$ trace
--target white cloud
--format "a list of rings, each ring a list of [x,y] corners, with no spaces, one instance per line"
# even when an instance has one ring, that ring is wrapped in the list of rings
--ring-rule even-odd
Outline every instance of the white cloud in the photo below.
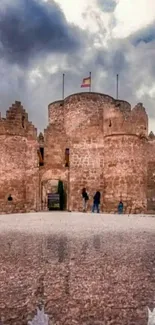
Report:
[[[146,26],[151,23],[155,20],[155,1],[153,0],[119,0],[115,12],[116,26],[113,31],[113,36],[116,37],[126,37],[130,35],[132,33]]]
[[[29,78],[30,82],[34,83],[35,84],[39,81],[37,80],[42,78],[42,75],[39,68],[35,68],[37,69],[33,69],[33,70],[29,72]]]
[[[101,33],[104,27],[108,26],[110,17],[110,15],[103,12],[101,12],[100,8],[97,6],[98,0],[78,0],[74,1],[68,0],[55,0],[60,6],[62,9],[65,15],[68,22],[73,23],[77,25],[81,28],[83,29],[87,29],[90,33],[97,33],[97,32]]]
[[[139,97],[139,99],[146,95],[148,95],[155,100],[155,85],[146,86],[144,83],[138,90],[137,88],[136,95],[138,99]]]
[[[82,27],[84,27],[84,23],[82,15],[86,10],[89,5],[91,6],[96,4],[96,0],[79,0],[75,1],[67,0],[55,0],[55,2],[59,4],[63,11],[66,17],[69,22],[74,23]]]

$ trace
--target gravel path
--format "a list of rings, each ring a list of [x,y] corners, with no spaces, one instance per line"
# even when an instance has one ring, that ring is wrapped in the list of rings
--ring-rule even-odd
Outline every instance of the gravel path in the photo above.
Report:
[[[55,213],[37,213],[0,216],[0,315],[4,325],[26,325],[28,320],[33,318],[37,305],[44,304],[46,312],[55,325],[104,325],[110,325],[114,324],[121,325],[147,325],[147,306],[153,308],[155,301],[155,220],[152,216],[104,215],[76,213]]]
[[[117,231],[115,232],[123,231],[127,232],[132,231],[149,231],[153,232],[155,229],[155,219],[153,216],[139,215],[121,215],[99,214],[95,214],[71,213],[49,212],[45,213],[41,211],[40,213],[36,213],[8,215],[0,215],[0,232],[9,231],[17,231],[29,233],[43,233],[45,234],[53,232],[63,232],[69,234],[77,233],[84,236],[91,232],[97,232],[101,230],[102,232],[109,231]]]

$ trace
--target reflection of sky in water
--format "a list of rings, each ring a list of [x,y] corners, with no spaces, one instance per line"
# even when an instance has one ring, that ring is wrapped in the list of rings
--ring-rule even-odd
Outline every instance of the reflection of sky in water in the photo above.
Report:
[[[49,325],[49,319],[48,314],[47,316],[44,312],[44,308],[40,310],[40,309],[37,308],[37,313],[34,317],[33,320],[28,322],[28,325]],[[148,310],[148,325],[155,325],[155,310],[154,308],[152,312],[149,308]],[[106,324],[104,322],[96,321],[92,323],[87,324],[90,325],[102,325]],[[54,325],[54,322],[51,324]]]
[[[37,315],[34,316],[33,320],[28,322],[28,325],[49,325],[49,320],[48,316],[44,313],[44,309],[41,309],[41,311],[38,307],[37,309]]]
[[[155,308],[151,311],[152,310],[148,309],[148,325],[155,325]]]

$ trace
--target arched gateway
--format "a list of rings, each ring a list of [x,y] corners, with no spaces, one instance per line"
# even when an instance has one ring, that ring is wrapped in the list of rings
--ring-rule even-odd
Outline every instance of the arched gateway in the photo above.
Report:
[[[62,211],[66,209],[66,198],[67,200],[66,193],[66,188],[63,182],[59,179],[51,179],[47,180],[44,180],[41,184],[41,196],[42,210],[46,211],[47,210],[62,210]]]
[[[41,206],[41,210],[45,211],[52,210],[66,210],[67,204],[67,188],[66,175],[57,170],[57,172],[53,173],[53,171],[49,170],[43,174],[41,178],[40,191]]]

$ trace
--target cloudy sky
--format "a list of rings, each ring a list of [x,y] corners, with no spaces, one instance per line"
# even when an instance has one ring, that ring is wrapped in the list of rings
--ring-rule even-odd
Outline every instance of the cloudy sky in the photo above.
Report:
[[[150,127],[155,133],[155,0],[38,0],[0,0],[0,110],[4,116],[7,108],[16,100],[20,100],[28,112],[30,120],[42,131],[47,125],[47,107],[49,103],[62,97],[62,74],[65,73],[65,96],[75,92],[79,92],[82,79],[92,72],[92,91],[105,93],[116,97],[116,74],[119,73],[119,97],[128,101],[134,106],[138,102],[143,102],[149,115]]]

